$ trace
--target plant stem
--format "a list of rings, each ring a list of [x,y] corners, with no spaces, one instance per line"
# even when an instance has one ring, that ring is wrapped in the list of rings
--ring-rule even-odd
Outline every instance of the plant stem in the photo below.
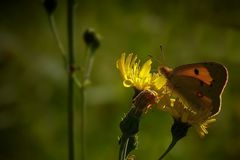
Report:
[[[120,151],[119,156],[119,160],[125,160],[125,159],[127,155],[127,151],[129,139],[129,137],[125,135],[124,134],[121,138]]]
[[[51,30],[56,41],[58,47],[61,53],[61,55],[63,59],[65,67],[67,67],[67,63],[66,52],[65,50],[62,42],[57,29],[55,21],[54,16],[53,14],[49,15],[48,14],[48,18]]]
[[[174,119],[174,122],[171,128],[172,138],[171,144],[168,146],[167,150],[163,153],[159,159],[160,160],[162,160],[173,148],[179,140],[186,136],[188,130],[191,125],[190,125],[187,123],[182,122],[176,119]]]
[[[172,139],[172,141],[170,145],[168,146],[167,150],[163,153],[159,159],[159,160],[163,160],[163,159],[168,153],[169,152],[170,152],[175,145],[177,141],[174,139]]]
[[[83,83],[84,83],[82,80],[82,85],[80,89],[81,102],[80,113],[80,123],[81,121],[80,128],[81,128],[80,133],[81,135],[80,136],[81,152],[80,158],[81,160],[85,160],[85,131],[84,133],[85,129],[85,115],[84,117],[85,113],[85,87]]]
[[[84,75],[84,82],[90,81],[89,80],[89,78],[91,73],[94,60],[93,52],[91,48],[89,46],[87,49],[86,65],[86,69],[87,69]]]
[[[88,80],[90,71],[88,59],[89,59],[89,48],[87,48],[87,52],[86,53],[88,58],[86,60],[87,62],[86,67],[87,65],[87,70],[84,72],[82,72],[81,82],[77,81],[77,77],[75,80],[75,83],[80,89],[81,104],[80,109],[80,136],[81,152],[81,160],[85,160],[85,104],[86,106],[85,99],[85,95],[86,83]]]
[[[74,0],[68,0],[67,3],[67,24],[68,42],[68,142],[69,156],[69,160],[74,160],[74,82],[73,78],[74,68],[74,39],[73,35],[74,29],[74,12],[73,8]]]

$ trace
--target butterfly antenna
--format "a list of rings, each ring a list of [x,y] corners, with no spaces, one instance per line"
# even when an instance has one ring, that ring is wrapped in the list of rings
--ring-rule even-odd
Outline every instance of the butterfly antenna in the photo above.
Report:
[[[163,45],[161,43],[160,46],[160,58],[162,55],[162,59],[161,57],[163,63],[160,65],[164,65],[166,61],[165,56],[163,49]]]
[[[155,57],[151,55],[148,55],[149,58],[153,59],[153,60],[158,62],[160,65],[161,63],[162,62]]]
[[[148,58],[158,62],[159,63],[160,63],[158,59],[155,57],[149,54],[148,55],[147,54]],[[155,70],[154,68],[153,71]]]
[[[149,54],[148,55],[149,58],[154,59],[154,62],[155,60],[158,64],[158,66],[166,66],[164,65],[165,63],[165,59],[163,49],[163,45],[160,44],[160,57],[159,55],[160,59],[159,61],[159,58],[157,58]]]

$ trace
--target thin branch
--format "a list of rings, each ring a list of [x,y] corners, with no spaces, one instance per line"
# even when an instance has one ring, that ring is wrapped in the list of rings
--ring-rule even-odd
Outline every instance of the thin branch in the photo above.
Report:
[[[94,56],[92,52],[93,52],[91,48],[89,47],[88,46],[87,52],[87,56],[86,60],[87,64],[86,65],[86,69],[87,69],[84,75],[84,85],[88,80],[89,82],[89,78],[91,73],[94,60]]]
[[[175,145],[177,141],[173,139],[172,140],[172,141],[170,145],[168,146],[167,150],[163,153],[159,159],[159,160],[163,160],[164,157],[172,150]]]
[[[48,14],[48,18],[51,30],[56,41],[57,45],[59,49],[64,62],[64,65],[67,66],[67,59],[66,55],[67,55],[62,42],[58,31],[56,26],[55,19],[53,14],[49,15]]]
[[[81,158],[79,159],[84,160],[85,160],[85,104],[86,106],[85,101],[85,87],[83,83],[84,83],[82,80],[82,86],[80,88],[81,105],[80,108],[80,123],[81,121],[80,128],[81,126],[80,130],[81,138],[80,137],[81,151]]]
[[[127,156],[127,152],[128,148],[129,137],[127,135],[123,135],[121,138],[120,145],[119,156],[119,160],[125,160]]]
[[[74,11],[73,7],[74,3],[74,0],[68,0],[67,3],[67,24],[68,42],[68,134],[69,156],[69,160],[74,160],[75,156],[74,158],[74,81],[73,77],[74,69],[74,39],[73,35],[74,31]]]
[[[174,119],[174,122],[171,128],[172,138],[172,140],[166,151],[163,153],[159,159],[160,160],[162,160],[173,148],[179,140],[186,136],[187,133],[189,128],[191,125],[187,123],[181,122],[180,120]]]

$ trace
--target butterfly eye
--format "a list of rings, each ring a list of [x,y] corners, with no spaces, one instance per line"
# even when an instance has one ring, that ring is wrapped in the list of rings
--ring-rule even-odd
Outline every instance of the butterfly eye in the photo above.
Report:
[[[197,75],[199,75],[199,71],[196,67],[194,70],[194,73]]]

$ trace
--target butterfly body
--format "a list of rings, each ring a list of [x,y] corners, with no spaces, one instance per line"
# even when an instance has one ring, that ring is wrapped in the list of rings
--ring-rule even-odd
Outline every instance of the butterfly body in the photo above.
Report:
[[[183,102],[184,102],[194,110],[197,111],[200,109],[206,109],[210,110],[212,116],[216,115],[220,111],[221,103],[221,95],[224,89],[228,79],[228,73],[226,68],[221,64],[214,62],[207,62],[203,63],[196,63],[184,65],[177,67],[173,69],[166,67],[160,67],[160,71],[167,79],[167,85],[172,91],[178,95]]]

